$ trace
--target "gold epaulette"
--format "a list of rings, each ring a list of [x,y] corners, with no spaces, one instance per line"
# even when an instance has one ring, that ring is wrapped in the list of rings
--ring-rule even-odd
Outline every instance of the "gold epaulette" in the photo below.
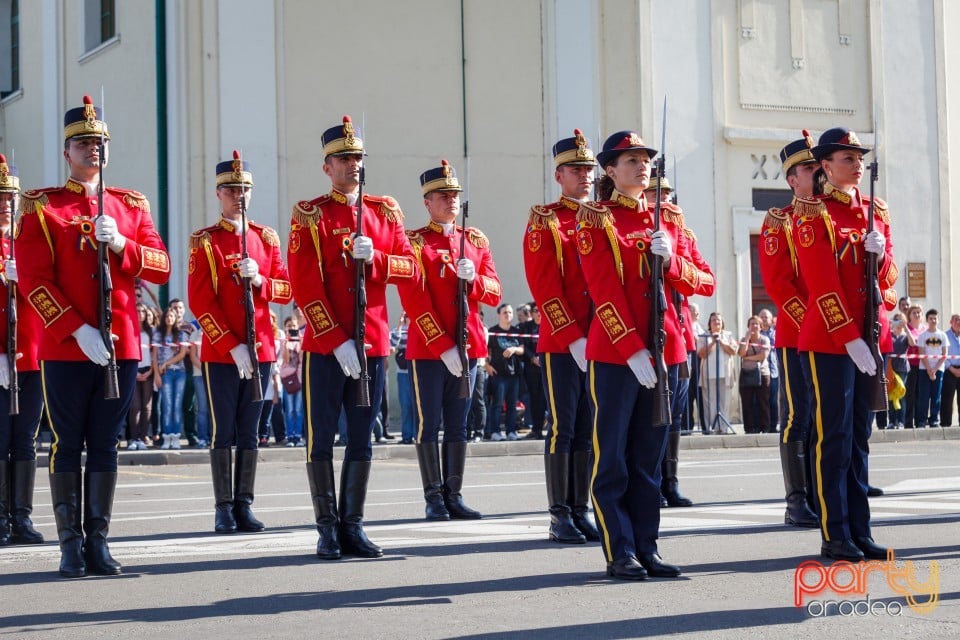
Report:
[[[683,234],[692,242],[696,243],[697,239],[693,231],[689,227],[683,226],[682,229]]]
[[[415,251],[419,252],[425,244],[425,240],[423,233],[428,227],[422,227],[415,230],[407,230],[405,232],[412,247]]]
[[[117,187],[106,187],[106,190],[118,196],[122,197],[123,202],[129,207],[139,209],[147,213],[150,213],[150,206],[146,197],[140,192],[130,189],[125,189]]]
[[[48,198],[47,193],[59,189],[59,187],[50,187],[52,188],[34,189],[26,191],[21,194],[22,202],[22,210],[24,214],[35,213],[40,208],[45,207],[48,203]]]
[[[875,207],[875,216],[886,224],[890,223],[888,207],[885,201],[875,196],[873,200]]]
[[[785,229],[789,232],[790,224],[790,215],[782,209],[776,208],[771,208],[766,215],[763,223],[763,227],[774,229]]]
[[[661,215],[664,220],[677,226],[682,228],[686,227],[682,209],[671,203],[661,203]]]
[[[249,226],[258,232],[266,245],[276,247],[280,247],[280,238],[276,231],[268,226],[250,221]]]
[[[483,249],[489,248],[489,240],[479,229],[472,227],[466,228],[467,238],[472,244],[478,248]]]
[[[316,226],[321,216],[321,210],[320,206],[325,199],[329,199],[329,196],[324,196],[312,201],[300,200],[294,206],[291,215],[293,222],[302,226]]]
[[[189,242],[189,248],[192,250],[197,250],[211,243],[210,227],[208,227],[197,231],[191,234]]]
[[[822,199],[815,197],[810,199],[795,197],[793,203],[794,211],[794,215],[807,220],[811,220],[820,217],[824,217],[828,215],[826,206]]]
[[[556,226],[558,222],[557,216],[554,208],[549,205],[534,205],[531,208],[528,220],[529,229],[532,230]]]
[[[583,202],[578,210],[577,217],[578,226],[602,228],[612,224],[612,213],[608,206],[597,202]]]
[[[403,214],[397,201],[392,196],[377,196],[364,194],[364,199],[366,203],[379,205],[376,209],[377,212],[391,222],[403,222]]]

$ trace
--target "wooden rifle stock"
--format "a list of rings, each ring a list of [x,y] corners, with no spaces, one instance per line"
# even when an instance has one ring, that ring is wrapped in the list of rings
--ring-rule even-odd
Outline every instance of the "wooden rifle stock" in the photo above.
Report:
[[[251,278],[243,278],[244,290],[245,324],[246,343],[252,367],[252,402],[261,402],[263,398],[263,389],[257,349],[257,338],[255,322],[255,309]],[[241,183],[241,259],[245,260],[249,257],[247,241],[246,186]]]
[[[672,423],[671,406],[671,393],[668,382],[668,373],[664,357],[664,350],[666,342],[665,317],[668,303],[663,280],[663,257],[653,254],[651,276],[650,334],[648,342],[657,379],[654,391],[654,403],[652,419],[652,427],[668,426]],[[655,231],[660,231],[661,215],[661,194],[660,179],[658,179],[653,225]],[[659,175],[663,176],[663,154],[657,162]]]
[[[365,314],[367,307],[367,300],[365,282],[365,271],[366,265],[364,260],[355,260],[354,335],[357,355],[360,366],[360,375],[357,393],[357,407],[371,407],[370,388],[371,377],[369,373],[365,344]],[[359,170],[359,184],[356,204],[357,208],[356,237],[362,236],[363,191],[365,181],[365,168],[362,164],[362,155]]]
[[[468,281],[458,278],[457,303],[458,307],[457,330],[457,346],[462,368],[462,372],[458,384],[458,398],[465,399],[471,397],[469,364],[468,355],[468,323],[469,311],[467,291]],[[463,202],[463,218],[460,242],[460,258],[465,258],[465,244],[469,202]]]
[[[871,381],[870,410],[877,412],[888,411],[887,382],[884,361],[879,346],[881,327],[879,319],[880,308],[883,303],[879,282],[878,267],[878,256],[871,252],[865,252],[865,269],[867,300],[864,317],[864,335],[875,361],[877,372]],[[878,178],[878,163],[876,155],[869,166],[870,178],[870,201],[868,213],[867,230],[868,236],[874,229],[875,199],[875,184]]]
[[[112,295],[113,287],[109,261],[109,249],[106,242],[98,242],[98,277],[100,286],[99,327],[102,339],[108,351],[108,362],[105,369],[104,394],[104,399],[119,399],[118,367],[115,348],[112,336]],[[103,176],[105,153],[105,138],[101,127],[98,164],[99,168],[97,192],[98,206],[97,218],[101,219],[104,215],[104,195]]]

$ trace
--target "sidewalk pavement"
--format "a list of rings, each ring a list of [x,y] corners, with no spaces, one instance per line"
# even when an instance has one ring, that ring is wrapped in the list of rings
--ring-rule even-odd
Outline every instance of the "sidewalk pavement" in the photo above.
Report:
[[[699,449],[765,447],[776,447],[779,441],[779,433],[759,434],[702,435],[698,431],[680,438],[680,449]],[[119,450],[120,466],[208,464],[209,456],[207,449],[191,449],[169,450],[151,449],[140,451]],[[960,440],[960,426],[943,428],[906,429],[894,430],[875,430],[871,437],[871,443],[948,440]],[[471,442],[468,446],[468,457],[490,456],[542,455],[545,443],[541,440],[521,440],[515,441],[485,442]],[[263,462],[305,462],[306,452],[304,448],[281,447],[259,448],[259,459]],[[416,459],[415,447],[411,445],[395,444],[373,444],[373,460],[398,459]],[[38,466],[43,467],[48,464],[48,444],[43,444],[37,456]],[[334,447],[334,460],[342,460],[344,447]],[[734,425],[734,430],[742,430],[742,425]]]

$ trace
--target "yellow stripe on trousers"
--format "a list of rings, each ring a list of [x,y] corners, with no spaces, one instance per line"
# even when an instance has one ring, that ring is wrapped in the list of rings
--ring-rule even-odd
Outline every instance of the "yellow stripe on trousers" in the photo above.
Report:
[[[424,420],[420,395],[419,384],[419,380],[417,372],[416,361],[412,360],[410,368],[412,372],[412,381],[416,407],[417,411],[417,433],[415,442],[419,444],[422,438],[424,425]]]
[[[782,387],[784,389],[787,406],[787,416],[782,436],[781,442],[787,443],[795,418],[794,400],[792,395],[791,376],[790,367],[787,363],[787,348],[782,348],[780,354],[780,367],[783,374]]]
[[[605,518],[601,508],[593,493],[593,485],[596,480],[600,459],[600,446],[597,434],[597,427],[598,405],[595,387],[595,377],[594,362],[590,360],[589,367],[589,377],[590,395],[593,406],[593,420],[592,435],[594,455],[594,463],[591,478],[591,484],[590,491],[596,517],[603,533],[603,544],[606,557],[608,562],[613,562],[612,550],[610,544],[609,533],[605,524]]]
[[[209,414],[211,425],[211,434],[210,447],[213,448],[216,440],[217,426],[216,412],[214,411],[213,396],[210,384],[209,362],[203,362],[204,381],[207,388],[207,395]]]
[[[55,468],[55,460],[58,450],[59,437],[56,426],[49,411],[47,411],[48,422],[53,436],[49,455],[48,468],[49,473],[53,473]],[[48,407],[50,406],[47,393],[47,386],[45,372],[45,362],[40,361],[40,365],[42,392],[45,406]]]
[[[551,420],[549,441],[550,439],[549,453],[556,454],[556,445],[559,434],[559,423],[555,399],[555,390],[553,381],[551,360],[552,354],[548,352],[545,355],[546,375],[548,389],[547,392],[550,405],[550,414]]]
[[[828,515],[826,503],[823,493],[822,464],[823,464],[822,447],[824,436],[824,429],[821,403],[820,386],[813,352],[808,352],[811,371],[811,375],[814,391],[816,408],[815,413],[815,427],[817,436],[814,451],[817,482],[817,496],[820,504],[821,514],[820,519],[823,536],[825,541],[831,541],[827,527]]]

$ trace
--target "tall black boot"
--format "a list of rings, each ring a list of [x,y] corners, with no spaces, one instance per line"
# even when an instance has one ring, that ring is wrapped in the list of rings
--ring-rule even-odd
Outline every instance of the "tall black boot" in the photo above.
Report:
[[[588,506],[590,493],[591,471],[590,459],[591,451],[586,450],[582,451],[574,451],[571,456],[572,461],[571,476],[569,485],[571,493],[568,502],[571,507],[574,525],[584,536],[589,541],[600,541],[600,535],[589,512]]]
[[[234,478],[235,482],[233,513],[236,522],[237,530],[247,532],[259,532],[264,530],[264,524],[255,517],[252,511],[251,506],[254,500],[254,490],[259,451],[255,449],[245,450],[236,449],[236,469]]]
[[[87,472],[84,476],[84,521],[83,526],[85,534],[84,555],[88,571],[98,575],[117,575],[121,573],[121,565],[110,554],[107,541],[117,478],[117,472]]]
[[[44,542],[43,536],[36,530],[30,517],[33,509],[33,502],[36,472],[36,460],[16,461],[11,463],[12,467],[11,479],[12,483],[10,512],[11,528],[11,544],[40,544]]]
[[[448,443],[444,442],[442,446],[443,462],[444,502],[452,519],[482,519],[481,513],[467,506],[464,502],[461,494],[467,447],[467,442]]]
[[[216,507],[215,518],[215,533],[228,534],[237,532],[237,524],[233,512],[234,503],[233,498],[232,453],[230,448],[216,448],[210,450],[210,457],[214,494]]]
[[[439,457],[439,450],[437,441],[415,444],[424,493],[425,503],[425,515],[427,520],[450,520],[450,515],[444,502],[443,489],[441,478],[441,467]]]
[[[81,500],[82,492],[80,472],[69,472],[67,473],[54,473],[49,475],[52,502],[56,523],[61,554],[59,572],[61,576],[71,578],[83,577],[87,574],[83,550],[83,531],[81,525]]]
[[[785,524],[809,528],[815,528],[819,526],[819,519],[809,508],[806,501],[808,482],[807,462],[804,441],[780,443],[780,453],[785,489],[786,506],[784,520]]]
[[[678,469],[678,458],[680,435],[680,431],[672,431],[668,433],[666,453],[661,468],[662,473],[661,492],[670,507],[691,507],[694,503],[679,492]]]
[[[341,472],[340,501],[340,543],[343,554],[367,558],[377,558],[383,555],[382,549],[368,539],[363,529],[363,512],[371,465],[371,461],[348,461],[344,460]]]
[[[5,546],[9,545],[11,541],[10,534],[10,520],[8,515],[10,512],[10,504],[9,497],[11,493],[10,480],[10,470],[8,462],[5,459],[0,462],[0,546]]]
[[[339,521],[337,509],[332,459],[306,463],[307,472],[315,516],[315,520],[319,537],[316,548],[316,554],[318,558],[328,560],[336,560],[341,558],[341,550],[339,540]]]
[[[586,544],[586,538],[573,523],[571,509],[567,502],[567,498],[570,475],[570,453],[546,453],[544,457],[544,462],[550,519],[549,539],[563,544]]]

